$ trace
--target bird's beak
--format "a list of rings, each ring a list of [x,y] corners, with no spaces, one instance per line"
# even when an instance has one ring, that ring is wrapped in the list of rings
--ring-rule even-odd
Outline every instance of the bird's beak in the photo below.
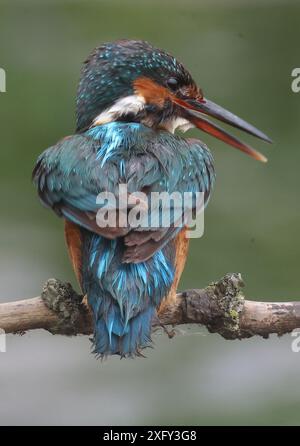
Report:
[[[214,123],[208,120],[204,115],[209,115],[232,126],[242,130],[263,140],[270,143],[272,142],[268,136],[250,124],[213,102],[205,98],[197,99],[182,99],[177,97],[172,100],[185,110],[185,116],[194,126],[208,133],[230,145],[246,153],[255,159],[264,162],[268,161],[266,157],[251,147],[230,134]]]

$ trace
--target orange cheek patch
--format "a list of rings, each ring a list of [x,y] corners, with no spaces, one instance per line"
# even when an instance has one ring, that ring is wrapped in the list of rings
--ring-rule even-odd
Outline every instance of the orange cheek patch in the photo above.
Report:
[[[172,96],[168,89],[158,84],[150,79],[146,77],[141,77],[136,79],[134,83],[134,90],[136,94],[141,96],[145,98],[146,103],[153,103],[163,108],[164,103],[168,100],[172,100]]]
[[[191,99],[197,100],[199,101],[203,100],[203,93],[201,89],[195,84],[191,84],[191,85],[183,87],[181,90],[181,94],[182,93],[184,97]]]

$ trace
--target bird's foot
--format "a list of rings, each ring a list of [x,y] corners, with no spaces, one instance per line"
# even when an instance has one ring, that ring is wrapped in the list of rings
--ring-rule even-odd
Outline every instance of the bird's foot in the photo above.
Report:
[[[158,315],[155,315],[153,319],[152,326],[153,324],[153,332],[155,332],[161,330],[167,335],[169,339],[172,339],[176,334],[177,333],[175,329],[167,327],[159,318]]]

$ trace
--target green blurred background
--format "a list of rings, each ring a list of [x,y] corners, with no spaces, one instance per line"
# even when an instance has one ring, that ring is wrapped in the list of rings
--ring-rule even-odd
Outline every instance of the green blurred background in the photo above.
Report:
[[[132,1],[2,1],[0,5],[0,66],[7,72],[7,93],[0,94],[0,185],[1,213],[0,260],[1,302],[38,295],[45,280],[54,277],[75,282],[64,245],[62,221],[40,205],[30,179],[32,168],[40,152],[74,130],[74,104],[80,65],[92,48],[103,42],[119,38],[145,39],[171,52],[188,67],[207,96],[256,125],[272,137],[275,142],[272,147],[246,136],[246,140],[269,156],[269,164],[261,164],[199,132],[192,132],[213,147],[217,173],[216,188],[206,214],[204,238],[193,240],[188,263],[181,284],[181,288],[204,286],[229,271],[241,272],[246,282],[246,295],[253,299],[286,300],[299,299],[299,263],[300,247],[299,230],[300,96],[291,91],[291,70],[299,65],[300,4],[292,1],[170,0]],[[51,335],[42,331],[29,333],[22,337],[8,336],[7,354],[0,353],[0,424],[96,424],[100,425],[129,424],[256,424],[300,424],[300,355],[291,351],[291,337],[226,341],[200,327],[183,327],[172,341],[162,334],[155,335],[155,349],[148,351],[147,359],[96,361],[90,353],[90,343],[87,337],[67,338]]]

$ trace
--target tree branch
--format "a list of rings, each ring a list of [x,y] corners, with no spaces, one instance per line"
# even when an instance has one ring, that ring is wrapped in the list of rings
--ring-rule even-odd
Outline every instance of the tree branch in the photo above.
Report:
[[[266,338],[272,333],[282,335],[300,327],[300,302],[260,302],[245,300],[241,290],[244,285],[240,274],[236,273],[226,274],[220,281],[211,284],[204,289],[192,289],[177,294],[175,302],[171,305],[165,306],[157,319],[153,322],[154,326],[189,324],[201,324],[206,326],[209,331],[218,333],[226,339],[240,339],[258,335]],[[75,292],[70,284],[63,283],[55,279],[49,279],[44,286],[40,297],[0,304],[0,328],[7,333],[18,333],[36,329],[45,329],[54,334],[74,335],[79,334],[91,334],[93,330],[92,316],[83,298]]]

